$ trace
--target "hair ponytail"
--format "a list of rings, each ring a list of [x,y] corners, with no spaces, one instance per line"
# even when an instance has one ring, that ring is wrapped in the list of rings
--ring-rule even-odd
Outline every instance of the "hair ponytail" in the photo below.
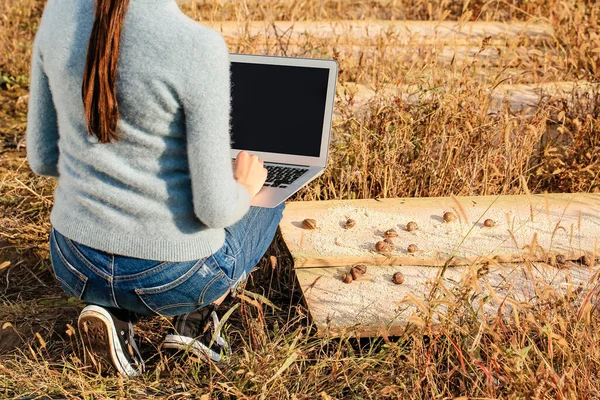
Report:
[[[123,23],[129,2],[129,0],[96,0],[94,23],[89,42],[82,88],[82,96],[88,133],[97,136],[100,143],[108,143],[112,140],[117,141],[119,137],[116,132],[117,123],[120,115],[117,100],[116,86],[119,52]]]

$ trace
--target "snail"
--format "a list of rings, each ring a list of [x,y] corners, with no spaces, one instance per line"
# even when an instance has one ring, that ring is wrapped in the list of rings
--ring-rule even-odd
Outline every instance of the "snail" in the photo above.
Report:
[[[404,281],[404,276],[401,272],[397,272],[393,274],[392,281],[396,284],[402,284]]]
[[[410,244],[407,249],[408,253],[414,253],[418,251],[418,247],[414,244]]]
[[[443,218],[444,222],[448,223],[453,221],[456,219],[456,215],[451,212],[446,212],[443,214]]]
[[[389,238],[394,238],[398,236],[397,232],[393,229],[389,229],[384,232],[384,236],[386,239]]]
[[[484,224],[485,227],[494,227],[495,225],[495,221],[491,219],[486,219],[483,224]]]
[[[410,232],[417,230],[418,230],[418,225],[414,222],[412,221],[407,223],[406,228],[407,231]]]
[[[354,269],[362,275],[366,273],[367,272],[367,268],[366,265],[362,264],[359,264],[352,267]]]
[[[391,248],[390,244],[385,242],[386,241],[380,241],[375,244],[375,248],[378,252],[383,253],[388,252],[392,249]]]
[[[350,273],[353,279],[356,280],[366,273],[366,267],[362,266],[364,265],[360,265],[358,266],[353,266],[350,271]]]
[[[317,221],[314,219],[306,219],[302,221],[302,228],[310,230],[313,230],[317,228]]]
[[[348,273],[344,273],[342,276],[342,281],[346,284],[348,284],[352,283],[353,279],[352,275]]]
[[[560,254],[558,254],[557,256],[556,254],[555,260],[558,265],[562,265],[566,263],[566,257],[564,255]]]
[[[347,220],[344,226],[346,230],[347,229],[350,229],[356,225],[356,221],[352,219],[347,219]]]

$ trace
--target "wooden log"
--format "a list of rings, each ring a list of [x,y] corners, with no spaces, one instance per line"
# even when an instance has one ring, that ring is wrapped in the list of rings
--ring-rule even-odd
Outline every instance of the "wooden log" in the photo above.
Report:
[[[513,308],[526,307],[532,302],[539,300],[540,287],[546,293],[568,294],[581,290],[580,299],[591,289],[592,278],[598,273],[599,267],[590,268],[571,263],[568,268],[557,269],[545,264],[537,263],[528,265],[518,264],[449,268],[440,276],[440,268],[420,267],[416,266],[368,267],[365,275],[349,284],[342,283],[341,276],[350,270],[350,266],[299,269],[295,271],[318,336],[369,337],[387,335],[404,335],[413,326],[425,323],[421,317],[428,314],[434,329],[445,319],[448,303],[464,302],[453,294],[469,291],[473,309],[483,308],[479,313],[483,319],[487,314],[493,320],[501,310],[503,315],[511,313]],[[435,283],[443,287],[444,299],[436,298],[437,305],[430,308],[426,300]],[[392,275],[400,271],[404,277],[404,283],[397,285],[392,282]],[[479,299],[488,299],[479,303]]]
[[[494,264],[508,262],[539,261],[550,262],[559,254],[570,260],[576,260],[587,254],[600,254],[600,194],[552,194],[532,196],[478,196],[453,198],[421,198],[310,202],[296,202],[288,204],[281,226],[283,237],[295,260],[295,268],[337,266],[361,263],[380,266],[411,265],[428,266]],[[376,242],[383,239],[382,233],[388,229],[396,229],[395,250],[379,253],[373,248]],[[314,230],[303,229],[301,221],[307,218],[316,219],[318,228]],[[447,211],[454,212],[458,219],[452,223],[444,223],[441,215]],[[416,222],[420,229],[414,232],[405,232],[405,225],[410,221]],[[345,230],[343,226],[347,218],[354,218],[357,226]],[[421,250],[414,254],[408,254],[406,249],[411,242]],[[496,221],[493,228],[484,227],[483,221],[488,218]]]
[[[488,87],[483,89],[487,92],[488,104],[488,114],[494,114],[499,113],[505,103],[513,111],[533,112],[544,98],[554,100],[563,100],[571,101],[574,97],[579,99],[581,105],[593,106],[591,99],[600,91],[600,85],[584,81],[575,82],[551,82],[536,84],[503,84],[496,87]],[[385,85],[376,91],[372,86],[352,83],[346,83],[338,87],[338,96],[352,95],[356,111],[363,110],[369,102],[394,96],[404,103],[414,104],[421,101],[428,101],[432,99],[434,90],[424,90],[423,87],[405,85],[401,86],[393,85]],[[436,93],[444,88],[435,88]]]
[[[484,48],[480,46],[462,45],[447,46],[436,44],[426,44],[401,46],[353,45],[335,45],[325,42],[308,46],[295,43],[278,43],[254,45],[235,40],[229,42],[230,52],[234,53],[316,58],[328,58],[352,65],[360,62],[364,64],[385,62],[391,65],[401,63],[433,66],[437,65],[444,66],[451,65],[462,66],[468,63],[475,63],[482,67],[502,67],[518,63],[520,65],[558,57],[556,51],[522,47],[493,46]]]
[[[374,20],[370,21],[341,21],[297,21],[260,21],[243,23],[228,21],[204,21],[203,23],[220,32],[226,38],[241,38],[257,43],[284,41],[289,42],[301,42],[309,38],[330,40],[334,43],[383,42],[383,45],[407,45],[413,43],[436,43],[440,44],[469,43],[481,43],[486,37],[489,44],[502,43],[514,39],[536,41],[553,41],[554,31],[551,25],[543,23],[514,22],[510,23],[496,22],[407,21]]]
[[[287,205],[281,225],[283,237],[296,262],[295,270],[301,289],[319,336],[341,336],[364,337],[388,335],[403,335],[415,325],[433,324],[434,329],[444,320],[449,302],[461,302],[460,293],[469,291],[475,310],[481,307],[480,316],[496,318],[499,312],[506,314],[516,307],[524,307],[539,298],[541,289],[545,293],[569,294],[579,293],[582,299],[592,287],[592,279],[599,273],[600,194],[553,194],[528,196],[478,196],[454,198],[424,198],[307,202],[294,202]],[[325,243],[325,248],[320,248],[314,236],[331,233],[350,244],[349,233],[364,235],[363,243],[373,243],[373,231],[379,240],[383,231],[394,227],[399,235],[394,240],[397,244],[415,242],[425,251],[417,256],[364,254],[354,255],[327,254],[336,243]],[[472,260],[466,265],[455,265],[445,269],[429,267],[448,257],[435,257],[435,253],[448,253],[447,244],[455,250],[462,248],[482,251],[479,260]],[[340,278],[358,263],[368,264],[366,274],[348,284]],[[434,285],[441,288],[445,298],[435,297],[436,306],[431,308],[426,299]],[[318,227],[316,231],[300,229],[302,218],[316,218]],[[443,225],[442,213],[449,210],[456,213],[457,219],[450,224]],[[419,229],[411,232],[403,231],[408,220],[418,221]],[[347,217],[355,218],[356,225],[349,230],[342,228]],[[398,285],[391,280],[395,272],[403,273],[404,282]],[[489,217],[497,219],[495,227],[485,227],[482,220]],[[578,258],[587,254],[593,265],[585,265]],[[488,244],[487,249],[473,244],[482,240]],[[564,255],[566,261],[556,259],[556,254]],[[429,315],[429,322],[424,321],[423,315]],[[390,220],[381,219],[387,212]]]
[[[496,88],[492,88],[488,89],[488,93],[491,100],[490,109],[490,113],[496,113],[500,110],[503,103],[507,103],[510,108],[514,111],[532,111],[539,105],[543,98],[555,100],[567,100],[573,107],[574,103],[572,99],[576,98],[580,106],[593,107],[593,97],[597,94],[600,89],[600,85],[584,81],[576,82],[553,82],[543,83],[535,85],[525,84],[501,85]]]

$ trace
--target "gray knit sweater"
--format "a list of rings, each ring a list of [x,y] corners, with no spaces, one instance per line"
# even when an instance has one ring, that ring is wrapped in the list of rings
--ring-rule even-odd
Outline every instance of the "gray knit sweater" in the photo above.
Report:
[[[96,138],[87,134],[81,92],[88,42],[93,23],[94,0],[48,0],[35,41],[32,61],[27,136],[27,156],[32,169],[36,174],[59,177],[50,223],[63,235],[87,246],[112,253],[139,258],[166,261],[182,261],[198,259],[216,252],[224,243],[224,229],[243,217],[250,207],[250,192],[234,180],[229,150],[230,73],[227,48],[220,34],[185,17],[173,0],[131,0],[125,20],[119,61],[117,90],[121,116],[117,128],[122,140],[108,144],[99,144]]]

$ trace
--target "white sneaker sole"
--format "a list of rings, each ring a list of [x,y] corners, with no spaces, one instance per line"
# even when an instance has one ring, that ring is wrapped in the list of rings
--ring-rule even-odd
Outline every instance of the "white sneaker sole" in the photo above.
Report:
[[[215,352],[200,342],[190,337],[170,334],[165,337],[165,340],[161,346],[166,349],[178,350],[191,353],[202,361],[207,362],[211,360],[215,362],[220,362],[223,360],[221,355]]]
[[[82,311],[78,319],[78,325],[84,346],[91,342],[84,340],[83,335],[98,335],[99,338],[106,338],[103,343],[91,343],[94,352],[100,355],[104,354],[109,355],[113,365],[122,376],[129,377],[135,377],[140,375],[139,371],[133,367],[124,354],[124,351],[118,338],[118,333],[110,315],[104,308],[93,305],[88,305]]]

